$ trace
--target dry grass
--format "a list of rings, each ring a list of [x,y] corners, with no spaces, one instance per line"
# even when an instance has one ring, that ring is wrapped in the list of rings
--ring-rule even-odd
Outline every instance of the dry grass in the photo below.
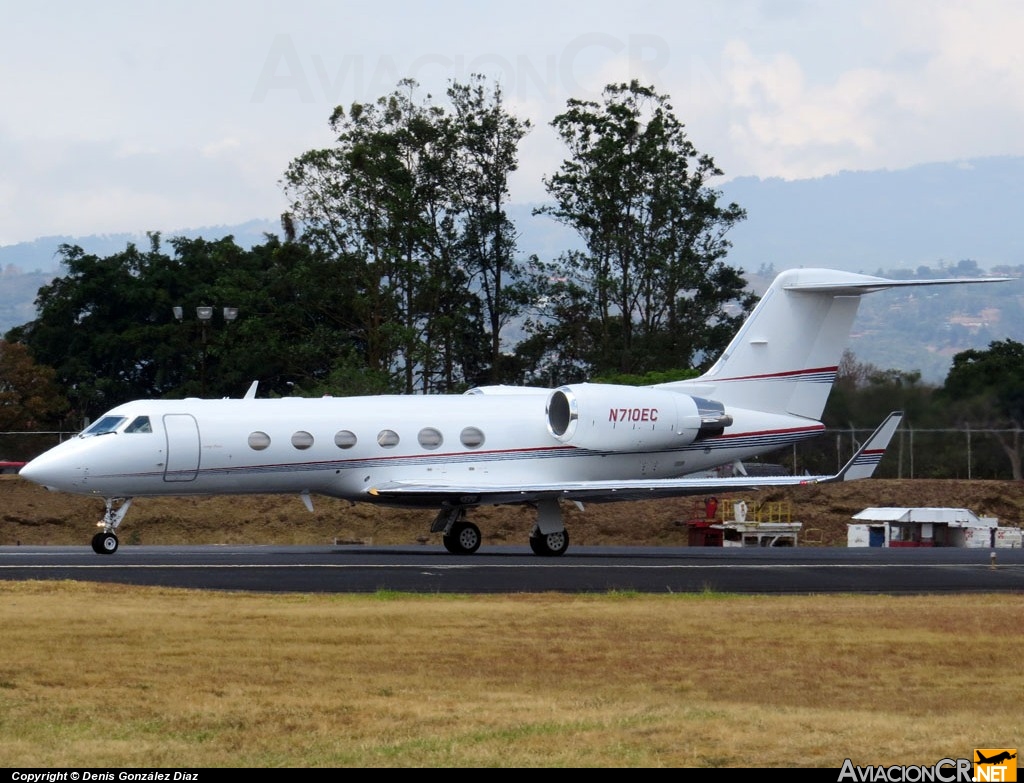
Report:
[[[847,756],[857,764],[932,764],[944,757],[967,757],[974,747],[1017,747],[1024,735],[1022,646],[1024,595],[895,597],[865,596],[798,597],[521,595],[472,597],[256,595],[69,583],[0,583],[0,767],[467,767],[744,767],[839,766]]]

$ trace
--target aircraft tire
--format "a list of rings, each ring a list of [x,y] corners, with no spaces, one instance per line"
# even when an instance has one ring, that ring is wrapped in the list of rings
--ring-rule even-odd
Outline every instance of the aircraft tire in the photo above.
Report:
[[[550,557],[561,556],[567,551],[569,544],[569,535],[567,529],[562,531],[545,535],[544,534],[536,533],[530,536],[529,541],[531,549],[536,555]]]
[[[92,549],[98,554],[112,554],[117,551],[119,544],[117,536],[113,533],[102,532],[96,534],[92,540]]]
[[[475,524],[468,522],[457,522],[452,527],[449,533],[443,537],[444,546],[451,554],[472,554],[478,550],[483,540],[479,529]]]

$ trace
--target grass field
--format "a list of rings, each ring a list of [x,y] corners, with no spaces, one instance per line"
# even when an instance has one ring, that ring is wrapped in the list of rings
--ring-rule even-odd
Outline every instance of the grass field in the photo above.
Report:
[[[973,749],[1024,745],[1023,595],[743,597],[717,594],[568,596],[255,595],[76,583],[0,582],[0,767],[840,767],[847,757],[856,765],[931,765],[943,758],[970,757]]]

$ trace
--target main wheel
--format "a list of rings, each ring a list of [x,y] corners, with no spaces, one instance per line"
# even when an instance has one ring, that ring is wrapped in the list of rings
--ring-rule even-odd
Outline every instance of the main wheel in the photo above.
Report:
[[[536,555],[543,556],[560,556],[564,554],[568,548],[569,544],[569,536],[568,531],[564,530],[548,534],[544,534],[536,532],[530,536],[529,541],[531,549]]]
[[[119,544],[117,536],[111,532],[100,532],[93,537],[91,542],[93,550],[98,554],[112,554],[117,551]]]
[[[461,521],[452,525],[450,532],[443,537],[444,546],[451,554],[472,554],[478,550],[482,541],[480,530],[474,523]]]

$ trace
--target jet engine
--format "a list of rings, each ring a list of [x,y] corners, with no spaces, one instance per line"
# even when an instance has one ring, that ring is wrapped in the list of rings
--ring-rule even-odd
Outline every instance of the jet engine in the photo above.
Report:
[[[564,386],[552,391],[546,407],[548,429],[554,437],[562,443],[588,449],[608,451],[652,451],[682,447],[700,439],[718,436],[733,422],[721,403],[665,389],[584,383]]]

